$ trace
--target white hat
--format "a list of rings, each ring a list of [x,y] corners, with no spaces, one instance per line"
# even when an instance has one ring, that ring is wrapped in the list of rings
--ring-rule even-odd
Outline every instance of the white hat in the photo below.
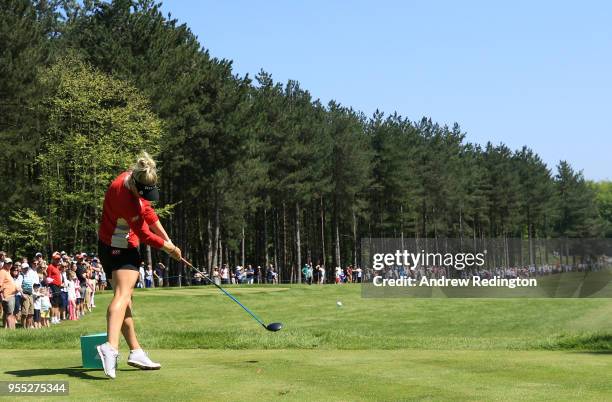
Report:
[[[10,264],[13,263],[12,259],[7,257],[4,259],[4,263],[6,264]]]
[[[21,266],[22,269],[29,269],[30,267],[28,263],[26,262],[27,263],[22,263]]]

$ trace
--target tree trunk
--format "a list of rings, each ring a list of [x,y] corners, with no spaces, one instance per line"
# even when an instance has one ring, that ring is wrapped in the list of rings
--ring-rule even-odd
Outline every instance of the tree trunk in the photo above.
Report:
[[[286,220],[286,206],[284,202],[283,203],[283,266],[286,271],[288,265],[287,252],[287,241]],[[291,280],[292,281],[293,279],[291,275],[290,273]]]
[[[300,230],[300,211],[299,204],[300,203],[296,202],[296,247],[297,255],[296,253],[297,259],[297,283],[302,283],[301,268],[302,268],[301,261],[301,253]]]
[[[325,243],[325,228],[324,213],[323,196],[321,196],[320,214],[321,222],[321,240],[322,254],[321,262],[322,266],[325,266],[326,262]]]
[[[147,265],[152,267],[152,256],[151,247],[152,246],[148,245],[146,247]]]
[[[354,261],[353,265],[355,269],[357,266],[358,256],[357,231],[357,220],[355,211],[353,209],[353,228],[354,248]],[[402,248],[403,246],[403,231],[402,233]]]
[[[269,261],[268,240],[267,219],[267,209],[264,209],[264,244],[265,260],[265,264],[266,270],[268,269],[269,265]]]
[[[212,231],[211,222],[209,218],[207,221],[208,248],[207,251],[207,262],[208,268],[212,274],[213,264],[213,256],[212,235]]]
[[[278,209],[274,207],[273,233],[274,231],[273,244],[273,256],[274,266],[276,267],[278,276],[278,283],[282,283],[283,276],[285,267],[279,267],[278,250]]]
[[[335,226],[335,233],[336,241],[335,250],[335,254],[336,262],[337,266],[341,267],[341,261],[340,256],[341,258],[340,251],[340,243],[339,226],[338,221],[336,221]]]
[[[242,229],[241,248],[241,265],[244,269],[245,265],[245,230],[244,225],[242,225]]]

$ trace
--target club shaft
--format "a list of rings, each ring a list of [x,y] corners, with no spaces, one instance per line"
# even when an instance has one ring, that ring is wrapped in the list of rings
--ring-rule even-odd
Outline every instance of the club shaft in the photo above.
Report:
[[[216,283],[210,278],[205,274],[192,265],[191,263],[184,258],[181,258],[182,262],[189,266],[205,278],[220,290],[227,296],[235,302],[240,306],[250,315],[258,322],[263,326],[266,327],[265,323],[258,317],[246,307],[241,303],[232,295],[223,288]]]

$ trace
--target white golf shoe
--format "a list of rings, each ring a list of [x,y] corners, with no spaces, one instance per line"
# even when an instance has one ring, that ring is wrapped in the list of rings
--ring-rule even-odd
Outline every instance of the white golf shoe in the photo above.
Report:
[[[119,355],[118,351],[111,346],[108,342],[104,343],[104,344],[97,346],[98,353],[101,359],[103,366],[105,374],[112,379],[116,378],[116,371],[117,363]]]
[[[143,370],[157,370],[161,368],[160,364],[151,360],[146,353],[141,349],[131,350],[128,359],[128,365],[139,368]]]

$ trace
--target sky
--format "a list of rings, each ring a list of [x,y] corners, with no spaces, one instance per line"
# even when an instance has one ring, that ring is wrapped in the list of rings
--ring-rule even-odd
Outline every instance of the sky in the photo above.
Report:
[[[459,123],[468,141],[481,144],[502,142],[516,150],[525,145],[535,150],[555,173],[559,160],[567,160],[589,180],[612,180],[612,131],[610,127],[612,112],[612,2],[568,1],[440,1],[278,0],[254,1],[165,0],[162,9],[189,27],[212,56],[233,60],[234,71],[241,76],[248,74],[252,77],[262,69],[270,73],[275,81],[296,80],[324,103],[334,100],[370,115],[378,109],[388,114],[395,112],[414,121],[426,116],[441,124]]]

